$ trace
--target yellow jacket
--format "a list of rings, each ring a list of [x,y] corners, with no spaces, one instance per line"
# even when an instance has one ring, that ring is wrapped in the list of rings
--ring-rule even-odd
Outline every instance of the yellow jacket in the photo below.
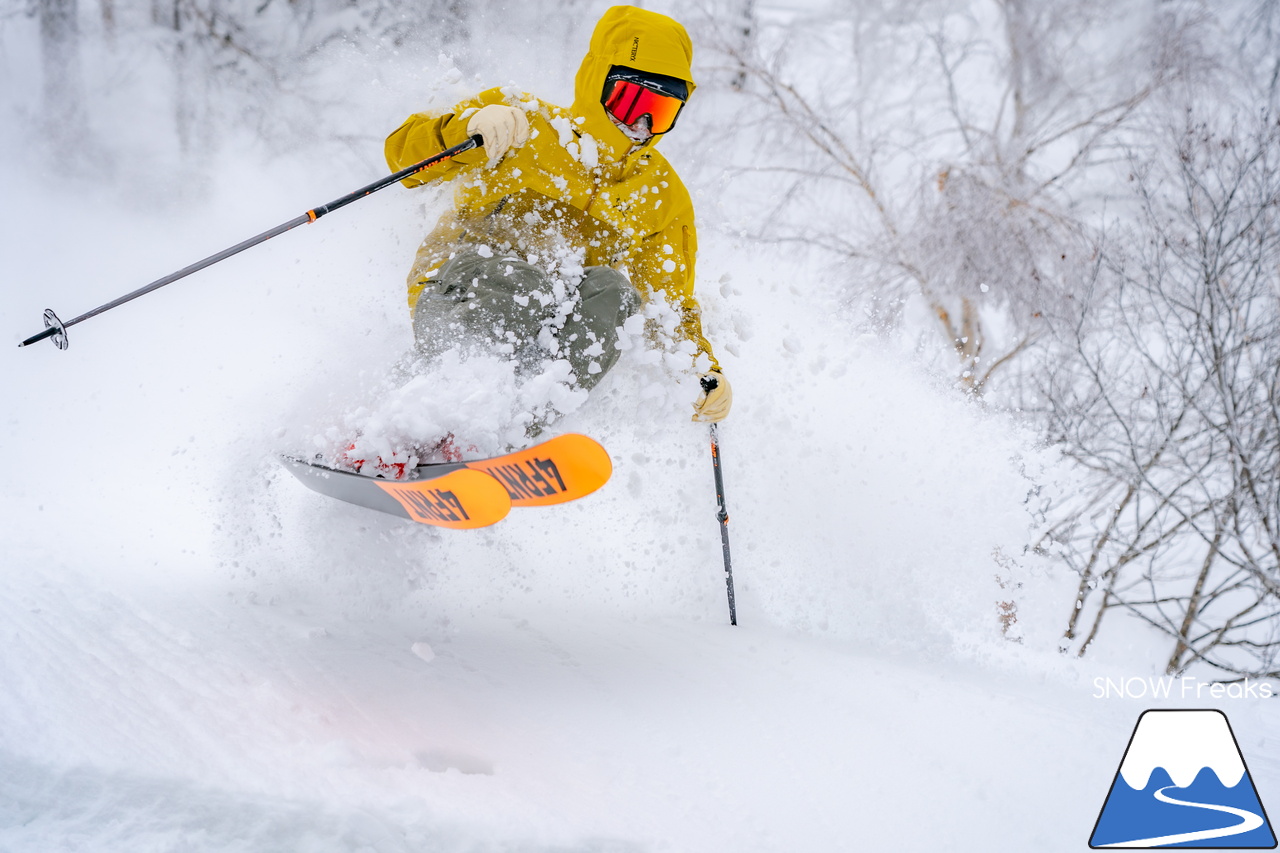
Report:
[[[715,362],[711,348],[702,333],[698,306],[693,294],[697,243],[692,200],[672,167],[655,148],[659,134],[637,148],[609,119],[600,101],[610,67],[620,65],[683,79],[694,89],[691,73],[692,44],[683,26],[669,17],[629,6],[614,6],[603,15],[592,36],[589,50],[575,78],[575,100],[568,111],[509,87],[488,89],[443,115],[415,114],[388,137],[384,151],[393,172],[465,141],[468,118],[482,106],[498,103],[525,109],[530,125],[530,140],[491,169],[484,168],[488,155],[479,147],[403,181],[410,187],[437,180],[461,179],[455,193],[455,215],[442,220],[421,245],[409,278],[409,303],[414,306],[426,280],[446,261],[459,242],[504,243],[531,255],[561,246],[585,252],[585,265],[607,265],[624,270],[643,295],[660,291],[683,313],[681,331]]]

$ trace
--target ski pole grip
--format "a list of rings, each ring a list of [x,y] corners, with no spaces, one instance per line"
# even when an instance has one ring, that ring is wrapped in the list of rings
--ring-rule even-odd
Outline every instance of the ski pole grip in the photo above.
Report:
[[[705,393],[709,393],[713,390],[718,387],[719,382],[715,376],[711,374],[706,374],[700,378],[700,385]]]

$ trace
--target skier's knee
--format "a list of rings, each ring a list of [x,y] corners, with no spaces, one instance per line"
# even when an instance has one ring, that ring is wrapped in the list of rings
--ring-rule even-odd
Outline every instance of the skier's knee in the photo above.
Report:
[[[617,270],[607,266],[594,266],[588,268],[579,288],[584,313],[597,316],[604,320],[614,320],[619,325],[638,310],[641,300],[638,291],[626,276]]]

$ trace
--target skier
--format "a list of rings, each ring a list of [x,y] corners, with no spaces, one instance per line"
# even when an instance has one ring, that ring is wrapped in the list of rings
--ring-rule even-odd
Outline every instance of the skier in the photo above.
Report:
[[[589,51],[575,77],[575,101],[567,110],[507,87],[489,89],[441,114],[413,114],[386,139],[386,158],[393,172],[478,135],[484,144],[403,182],[412,188],[434,180],[457,180],[453,212],[438,223],[418,250],[407,283],[416,347],[429,357],[458,344],[485,340],[504,346],[527,369],[550,357],[567,359],[577,388],[591,390],[618,359],[617,330],[649,297],[662,294],[682,315],[678,333],[695,345],[702,367],[704,392],[694,405],[694,420],[718,422],[729,413],[733,393],[703,333],[693,290],[696,241],[692,200],[671,166],[654,146],[672,128],[694,87],[690,68],[692,44],[683,26],[669,17],[627,5],[608,9],[593,31]],[[577,295],[559,299],[566,279],[577,282]]]

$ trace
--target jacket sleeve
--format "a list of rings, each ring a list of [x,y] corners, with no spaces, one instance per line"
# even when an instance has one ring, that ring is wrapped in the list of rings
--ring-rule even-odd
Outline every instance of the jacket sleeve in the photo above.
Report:
[[[713,368],[718,369],[719,365],[711,346],[703,332],[701,320],[701,309],[694,295],[695,268],[697,243],[692,204],[682,186],[679,192],[664,201],[672,201],[675,214],[662,229],[643,238],[637,258],[631,264],[633,278],[638,285],[648,290],[665,292],[668,299],[681,315],[680,336],[693,342],[700,352],[707,354]]]
[[[384,149],[387,163],[393,173],[437,154],[468,139],[465,126],[475,110],[489,102],[485,99],[491,92],[485,92],[476,98],[457,105],[452,112],[440,115],[420,113],[412,115],[387,138]],[[462,171],[486,162],[486,155],[482,149],[476,147],[402,181],[405,186],[415,187],[437,180],[449,180]]]

